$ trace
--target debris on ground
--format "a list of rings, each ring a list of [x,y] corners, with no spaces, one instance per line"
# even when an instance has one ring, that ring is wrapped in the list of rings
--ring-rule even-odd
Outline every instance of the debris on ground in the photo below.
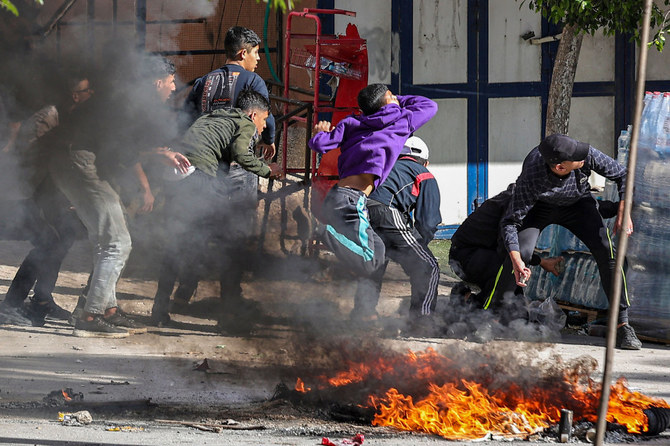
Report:
[[[109,426],[104,430],[108,431],[117,432],[127,432],[140,431],[144,431],[144,427],[126,426]]]
[[[218,433],[223,431],[224,429],[229,430],[263,430],[267,428],[262,425],[242,425],[234,420],[228,420],[223,424],[193,422],[176,420],[156,419],[154,422],[170,424],[177,424],[194,428]]]
[[[130,381],[118,381],[110,380],[109,382],[101,381],[89,381],[90,384],[95,385],[101,386],[108,385],[130,385]]]
[[[77,401],[82,401],[84,397],[83,393],[79,392],[74,392],[72,388],[64,388],[62,389],[53,391],[43,398],[43,401],[49,405],[54,406],[64,405],[66,403]]]
[[[231,374],[232,372],[229,365],[226,362],[222,361],[211,360],[206,357],[202,362],[198,364],[196,363],[194,367],[194,371],[203,371],[209,374]]]
[[[326,437],[323,437],[322,440],[321,445],[330,446],[361,446],[364,441],[364,434],[357,434],[351,439],[345,439],[335,443]]]
[[[65,426],[81,426],[90,424],[93,420],[91,415],[88,411],[84,410],[73,413],[67,413],[59,412],[58,417],[59,421]]]
[[[207,358],[205,358],[201,363],[195,366],[194,370],[202,371],[206,371],[210,369],[209,362]]]

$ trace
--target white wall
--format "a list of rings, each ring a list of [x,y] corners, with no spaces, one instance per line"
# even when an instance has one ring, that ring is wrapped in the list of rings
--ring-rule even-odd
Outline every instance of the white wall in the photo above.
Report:
[[[601,33],[597,33],[593,36],[586,34],[583,39],[575,77],[575,82],[615,81],[615,43],[613,37],[606,37]]]
[[[365,2],[353,0],[336,0],[334,8],[357,12],[355,17],[340,15],[335,15],[335,27],[336,33],[344,33],[348,23],[355,24],[362,38],[367,39],[369,66],[369,83],[391,84],[391,59],[392,49],[391,26],[391,0],[374,0]]]
[[[613,136],[614,128],[614,97],[579,97],[571,100],[569,132],[571,136],[581,141],[587,142],[592,146],[606,154],[614,157],[615,147],[616,143]],[[594,173],[591,178],[591,186],[605,187],[605,178]]]
[[[413,80],[414,84],[449,83],[461,83],[467,81],[467,0],[442,1],[438,0],[415,0],[414,4],[413,25]]]
[[[411,58],[415,85],[467,82],[467,0],[413,0],[413,54]],[[467,216],[467,101],[463,99],[441,99],[437,116],[416,134],[428,142],[432,152],[430,169],[438,179],[442,193],[443,224],[458,224]],[[539,97],[488,98],[489,116],[489,197],[497,193],[518,177],[524,156],[539,143],[541,131],[541,105]],[[520,36],[531,30],[541,38],[541,17],[512,0],[489,0],[489,83],[536,82],[541,80],[541,47],[524,41]],[[348,22],[357,24],[362,37],[367,39],[370,57],[370,82],[390,83],[392,69],[398,73],[399,67],[397,58],[400,36],[391,34],[391,0],[337,0],[334,7],[357,11],[357,18],[336,17],[336,32],[343,32]],[[572,99],[569,132],[571,136],[589,143],[605,153],[613,155],[616,142],[614,124],[614,97],[582,97]],[[614,80],[615,47],[614,38],[597,35],[584,37],[575,82],[598,82]],[[667,79],[670,54],[649,51],[648,80]],[[604,184],[601,177],[595,181],[596,185]]]
[[[505,189],[510,183],[515,181],[521,170],[522,161],[531,149],[539,143],[541,132],[541,104],[539,98],[528,97],[526,98],[494,98],[489,100],[489,187],[488,192],[489,196],[493,196]]]
[[[541,32],[541,16],[533,12],[527,7],[519,8],[517,2],[501,1],[489,1],[489,82],[531,82],[540,80],[541,56],[541,48],[537,45],[532,45],[520,36],[532,30],[538,37]]]
[[[467,126],[467,99],[437,99],[438,111],[435,117],[415,133],[427,143],[431,151],[429,168],[437,180],[441,191],[441,212],[444,223],[461,222],[467,215],[467,134],[464,130]]]
[[[670,52],[666,43],[665,49],[661,54],[653,47],[649,48],[646,71],[646,78],[648,81],[655,80],[668,80],[670,77]],[[637,67],[637,60],[636,65]]]

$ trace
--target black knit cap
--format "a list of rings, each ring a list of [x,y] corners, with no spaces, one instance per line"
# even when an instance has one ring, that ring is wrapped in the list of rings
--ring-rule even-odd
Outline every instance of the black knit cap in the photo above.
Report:
[[[568,136],[560,134],[552,134],[541,141],[539,148],[541,154],[546,163],[551,164],[558,164],[564,161],[581,161],[585,159],[589,151],[589,144],[578,141]]]

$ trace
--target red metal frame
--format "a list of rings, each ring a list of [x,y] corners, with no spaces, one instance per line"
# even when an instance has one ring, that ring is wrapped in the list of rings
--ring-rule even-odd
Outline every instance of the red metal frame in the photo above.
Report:
[[[345,111],[355,111],[355,108],[346,109],[333,107],[331,102],[320,100],[319,95],[321,74],[342,75],[335,72],[321,68],[321,45],[340,45],[365,44],[365,39],[340,39],[334,35],[322,35],[321,18],[317,14],[338,14],[356,17],[356,12],[338,9],[319,9],[305,8],[302,12],[294,11],[290,12],[287,18],[287,22],[285,38],[284,85],[284,97],[288,99],[291,87],[290,78],[291,65],[306,68],[303,64],[292,63],[292,40],[297,39],[314,41],[314,58],[315,62],[313,70],[314,76],[312,105],[312,114],[311,119],[296,116],[291,119],[303,122],[318,123],[318,114],[322,112]],[[294,18],[301,18],[313,20],[315,24],[315,33],[292,33],[292,22]],[[302,169],[287,167],[288,159],[286,152],[289,121],[285,120],[283,124],[282,143],[285,153],[282,160],[282,168],[285,173],[302,172]],[[311,152],[311,176],[316,173],[316,152]],[[284,115],[289,113],[289,103],[284,103]]]

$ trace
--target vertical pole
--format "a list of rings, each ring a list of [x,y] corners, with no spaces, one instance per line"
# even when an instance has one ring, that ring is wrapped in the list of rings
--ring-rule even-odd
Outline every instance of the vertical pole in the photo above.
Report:
[[[290,98],[290,59],[292,19],[295,14],[293,11],[288,14],[284,42],[285,46],[284,51],[284,67],[283,74],[284,90],[283,92],[286,99]],[[287,168],[287,158],[288,154],[287,145],[288,141],[287,137],[288,129],[288,121],[286,118],[282,124],[282,139],[281,150],[283,151],[282,156],[282,170],[283,174],[286,174]],[[289,102],[284,102],[284,115],[287,115],[289,111]]]
[[[117,32],[118,10],[118,0],[113,0],[112,5],[112,34],[115,38],[117,36]]]
[[[135,0],[136,13],[135,18],[136,44],[137,48],[143,50],[146,48],[146,21],[147,15],[146,0]]]
[[[471,214],[479,206],[478,185],[478,104],[479,96],[478,71],[478,53],[479,49],[478,40],[478,30],[479,0],[468,0],[467,7],[467,83],[472,92],[466,99],[467,103],[467,123],[466,172],[467,184],[466,188],[467,200],[467,215]]]
[[[88,0],[86,4],[86,34],[87,36],[88,58],[90,62],[92,60],[95,53],[95,22],[94,24],[95,16],[95,0]]]
[[[61,53],[61,28],[60,23],[59,21],[56,25],[56,48],[58,59],[60,59]]]
[[[479,0],[477,9],[476,28],[478,44],[477,55],[477,100],[476,159],[476,201],[474,210],[488,198],[489,154],[489,94],[488,90],[489,78],[489,42],[488,38],[489,32],[489,0]]]
[[[310,179],[310,175],[314,174],[316,170],[316,153],[311,150],[308,143],[311,138],[313,125],[313,112],[311,104],[308,104],[306,118],[306,131],[305,154],[305,161],[304,184],[308,186]]]
[[[607,343],[600,401],[595,444],[599,446],[603,445],[610,392],[611,372],[616,336],[622,280],[622,273],[628,240],[628,236],[625,232],[620,234],[617,249],[616,264],[612,282],[612,293],[609,304]],[[631,213],[637,151],[645,85],[649,34],[652,0],[645,0],[640,47],[636,92],[635,114],[633,124],[633,132],[630,149],[626,181],[626,188],[624,200],[624,211],[623,222],[627,222]]]

